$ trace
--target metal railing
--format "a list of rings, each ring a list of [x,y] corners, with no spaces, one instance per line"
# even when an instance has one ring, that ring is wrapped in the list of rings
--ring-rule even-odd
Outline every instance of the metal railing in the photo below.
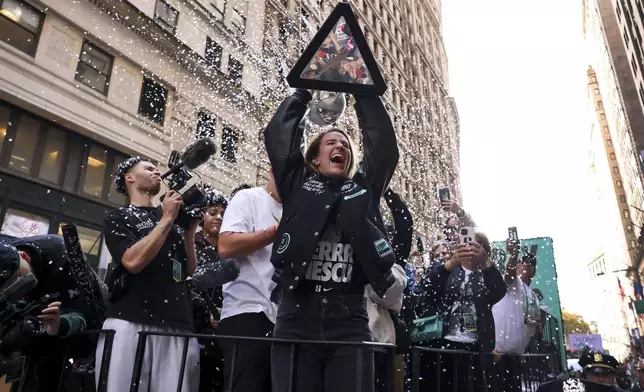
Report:
[[[130,387],[130,392],[138,392],[146,344],[149,336],[183,337],[184,341],[179,379],[176,388],[177,392],[181,392],[188,351],[189,341],[193,337],[202,340],[233,340],[234,344],[232,354],[230,374],[234,375],[236,366],[238,345],[240,341],[269,342],[275,344],[290,345],[289,382],[288,390],[283,392],[293,392],[293,382],[296,369],[295,358],[295,350],[297,345],[305,344],[310,345],[339,346],[352,346],[357,347],[356,359],[358,372],[356,386],[356,392],[363,392],[363,365],[364,349],[386,349],[387,361],[393,365],[388,367],[387,378],[388,392],[395,392],[395,370],[393,366],[396,346],[392,344],[386,344],[366,342],[298,340],[257,337],[246,337],[222,335],[209,335],[185,333],[146,332],[139,332],[139,337]],[[230,377],[227,390],[233,390],[234,377]]]
[[[555,354],[525,354],[521,356],[505,357],[500,361],[494,363],[491,357],[483,361],[479,353],[414,346],[411,352],[411,374],[407,374],[405,378],[411,378],[411,392],[420,392],[421,382],[432,390],[449,392],[442,388],[445,377],[450,377],[453,386],[451,390],[461,392],[480,391],[475,383],[480,383],[474,372],[479,372],[488,391],[504,391],[531,392],[536,390],[540,384],[553,378],[557,371],[556,367],[557,359]],[[190,339],[217,341],[222,340],[235,341],[232,353],[230,374],[236,374],[238,344],[242,341],[268,342],[290,346],[289,381],[288,392],[295,392],[293,383],[297,365],[295,358],[297,345],[356,346],[357,375],[356,392],[363,392],[363,355],[366,349],[384,353],[387,365],[385,379],[387,392],[396,392],[395,345],[364,342],[291,340],[274,338],[153,332],[146,332],[139,332],[129,392],[138,392],[147,343],[150,336],[180,337],[184,339],[179,377],[175,390],[181,392],[183,384]],[[104,347],[98,379],[96,392],[106,392],[115,330],[111,330],[85,331],[81,336],[105,334]],[[12,387],[12,392],[24,392],[25,380],[29,379],[28,374]],[[232,390],[235,377],[229,377],[227,389]],[[63,392],[61,388],[64,374],[61,374],[57,390]],[[432,356],[435,362],[427,366],[427,356]],[[64,357],[63,373],[69,359]],[[451,372],[445,374],[445,367],[450,368]],[[26,367],[27,371],[33,371],[33,368]],[[464,376],[462,369],[467,369]],[[381,381],[383,375],[379,374]]]
[[[421,392],[421,383],[424,391],[426,389],[444,392],[469,392],[485,390],[489,391],[520,392],[534,392],[540,384],[553,379],[556,373],[556,362],[553,354],[526,354],[519,356],[504,356],[500,361],[495,362],[491,355],[483,359],[478,352],[438,349],[434,348],[413,346],[411,357],[411,392]],[[426,358],[422,358],[421,354],[431,355],[434,362],[428,366]],[[451,381],[451,385],[447,390],[445,385]],[[461,374],[464,368],[467,374]],[[450,372],[446,372],[445,368],[449,368]],[[451,377],[450,381],[444,378]]]

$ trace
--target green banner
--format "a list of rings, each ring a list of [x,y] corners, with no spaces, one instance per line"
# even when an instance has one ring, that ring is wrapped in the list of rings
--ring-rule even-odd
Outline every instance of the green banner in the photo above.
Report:
[[[644,300],[638,300],[633,302],[635,303],[634,304],[636,312],[639,315],[644,314]]]
[[[553,242],[551,238],[547,237],[543,238],[538,238],[521,240],[521,247],[528,250],[535,255],[537,259],[536,274],[531,284],[531,288],[540,291],[544,298],[540,301],[541,306],[546,306],[548,315],[557,321],[558,327],[554,333],[556,336],[551,337],[552,343],[557,345],[561,356],[561,364],[566,365],[566,357],[563,332],[562,312],[558,287],[557,275],[554,255]],[[493,259],[498,268],[501,273],[505,273],[505,267],[508,257],[505,240],[492,243],[493,253]]]

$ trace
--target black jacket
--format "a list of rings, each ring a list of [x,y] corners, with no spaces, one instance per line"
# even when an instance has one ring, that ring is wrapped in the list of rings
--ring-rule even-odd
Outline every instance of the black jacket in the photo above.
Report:
[[[357,259],[377,294],[383,295],[395,280],[391,270],[395,257],[387,238],[379,208],[380,200],[395,170],[399,156],[393,124],[379,97],[356,96],[356,110],[363,137],[363,159],[356,174],[350,179],[338,184],[315,173],[305,163],[301,148],[305,124],[302,120],[312,95],[306,90],[298,90],[283,101],[265,130],[265,143],[283,208],[283,212],[272,254],[271,260],[276,269],[273,279],[284,290],[293,291],[305,273],[316,245],[323,234],[331,211],[338,214],[337,223],[353,247]]]
[[[495,348],[495,325],[492,310],[492,306],[501,300],[506,295],[506,288],[503,277],[496,267],[492,266],[482,272],[483,278],[482,286],[479,280],[473,280],[473,298],[477,319],[478,341],[482,355],[490,354]],[[434,267],[428,271],[427,278],[429,286],[426,293],[434,303],[434,307],[445,314],[451,311],[452,305],[459,299],[460,288],[465,276],[463,268],[454,268],[450,273],[443,264]],[[447,327],[443,329],[443,334],[448,333]],[[446,315],[445,321],[450,318]]]
[[[406,204],[398,194],[389,189],[384,194],[385,201],[391,211],[394,222],[394,231],[392,244],[396,258],[396,262],[404,268],[411,252],[413,239],[413,218]]]

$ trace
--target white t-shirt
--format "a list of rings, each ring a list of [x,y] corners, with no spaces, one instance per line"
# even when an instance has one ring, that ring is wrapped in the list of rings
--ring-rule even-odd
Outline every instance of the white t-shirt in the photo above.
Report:
[[[517,277],[512,284],[508,286],[506,294],[504,298],[492,307],[495,325],[496,339],[496,349],[503,354],[512,354],[521,355],[525,353],[525,349],[536,332],[536,326],[525,324],[525,317],[528,316],[534,319],[539,319],[540,313],[539,303],[537,298],[532,289]]]
[[[223,286],[223,302],[221,314],[222,319],[245,313],[265,313],[268,319],[276,323],[277,305],[270,300],[271,293],[276,284],[271,280],[275,269],[270,261],[272,248],[272,243],[264,248],[245,256],[236,258],[240,268],[240,273],[237,279]],[[256,232],[270,228],[278,223],[282,215],[282,206],[263,188],[258,187],[239,191],[230,202],[225,213],[220,232],[247,233]]]
[[[460,343],[474,343],[478,340],[477,323],[477,318],[475,306],[473,301],[472,284],[470,280],[472,276],[472,271],[462,267],[465,273],[465,277],[460,288],[461,293],[459,299],[454,303],[450,312],[450,330],[444,339]]]

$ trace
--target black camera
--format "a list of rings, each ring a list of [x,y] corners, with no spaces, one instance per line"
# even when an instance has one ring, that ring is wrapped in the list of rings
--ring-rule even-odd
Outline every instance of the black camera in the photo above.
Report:
[[[45,328],[43,322],[37,317],[48,304],[51,297],[47,295],[41,298],[31,301],[27,301],[23,299],[29,291],[37,286],[38,282],[34,275],[30,273],[21,277],[4,290],[0,295],[0,357],[4,358],[23,349],[35,338],[41,336],[45,333]]]
[[[168,163],[169,171],[161,175],[162,179],[168,179],[170,189],[179,192],[181,194],[184,204],[175,222],[177,224],[184,229],[188,228],[191,222],[201,218],[201,213],[206,206],[207,200],[203,185],[195,183],[181,193],[181,189],[185,188],[189,181],[193,176],[190,171],[200,166],[211,158],[216,153],[216,144],[209,138],[202,138],[189,145],[182,154],[173,150],[170,156]]]

